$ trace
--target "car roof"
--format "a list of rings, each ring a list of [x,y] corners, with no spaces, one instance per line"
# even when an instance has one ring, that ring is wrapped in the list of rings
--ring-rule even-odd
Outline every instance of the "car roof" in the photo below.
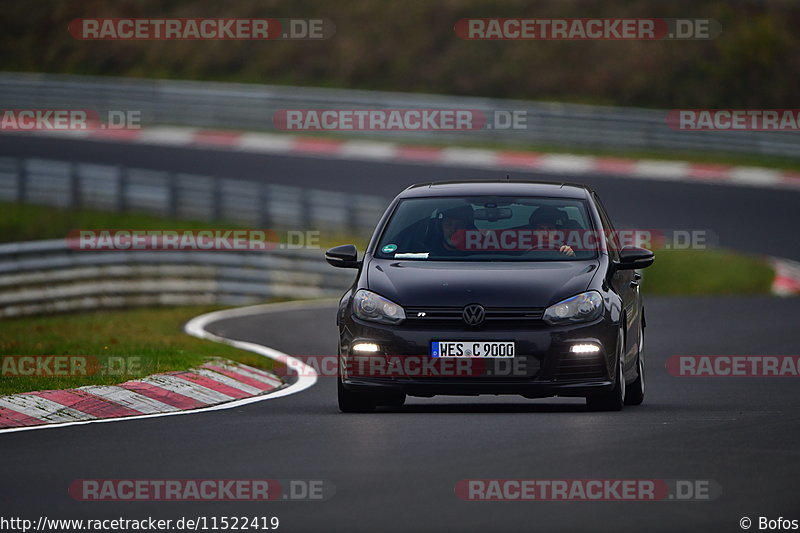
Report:
[[[418,183],[409,187],[399,194],[399,198],[429,197],[442,196],[502,195],[523,196],[539,196],[580,199],[587,199],[593,191],[587,186],[582,184],[521,180],[495,179],[493,180],[477,180],[449,181]]]

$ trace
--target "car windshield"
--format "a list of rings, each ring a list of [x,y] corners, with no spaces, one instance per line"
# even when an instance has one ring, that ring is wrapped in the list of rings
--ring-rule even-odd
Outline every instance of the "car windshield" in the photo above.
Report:
[[[476,197],[441,197],[406,199],[400,202],[385,228],[375,251],[375,256],[380,258],[431,261],[439,260],[462,261],[570,261],[596,258],[598,245],[585,201],[573,199],[533,197],[480,196]]]

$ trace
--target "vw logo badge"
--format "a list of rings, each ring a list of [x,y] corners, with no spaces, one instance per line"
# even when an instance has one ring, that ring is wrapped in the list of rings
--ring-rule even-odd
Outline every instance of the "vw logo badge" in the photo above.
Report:
[[[471,304],[464,307],[462,314],[462,318],[467,325],[476,326],[481,324],[485,318],[485,308],[478,304]]]

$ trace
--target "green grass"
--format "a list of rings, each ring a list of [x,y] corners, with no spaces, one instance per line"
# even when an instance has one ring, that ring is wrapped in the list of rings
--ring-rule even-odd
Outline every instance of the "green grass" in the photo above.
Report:
[[[152,215],[137,213],[119,213],[85,209],[78,210],[22,204],[0,202],[0,211],[3,215],[0,219],[0,243],[47,239],[66,238],[69,232],[73,230],[117,229],[136,230],[204,230],[227,229],[274,229],[280,241],[285,241],[286,235],[277,228],[244,227],[241,223],[175,220]],[[346,243],[354,243],[363,247],[366,243],[365,239],[360,239],[321,229],[319,231],[319,247],[324,248]]]
[[[88,313],[6,319],[0,321],[0,357],[10,355],[75,355],[96,357],[98,363],[94,375],[74,376],[9,376],[7,372],[0,374],[0,395],[29,391],[71,388],[85,385],[114,384],[160,372],[183,370],[198,366],[212,357],[223,357],[261,368],[271,368],[271,361],[261,356],[209,341],[191,337],[182,331],[183,324],[193,317],[220,308],[193,306],[176,308],[146,308],[131,310],[106,310]]]
[[[655,263],[644,271],[643,291],[649,294],[674,294],[678,295],[699,294],[742,294],[769,293],[774,271],[764,259],[721,250],[697,250],[675,251],[662,250],[657,252]]]
[[[3,215],[0,219],[0,242],[12,242],[32,240],[65,238],[69,231],[81,229],[121,229],[142,230],[149,229],[178,230],[195,230],[234,227],[233,225],[223,226],[219,223],[196,221],[173,220],[151,215],[136,213],[119,213],[85,209],[79,210],[11,203],[0,203]]]

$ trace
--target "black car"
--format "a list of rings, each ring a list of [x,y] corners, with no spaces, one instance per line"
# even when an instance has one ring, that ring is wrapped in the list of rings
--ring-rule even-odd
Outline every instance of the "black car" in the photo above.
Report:
[[[326,251],[326,260],[335,267],[359,269],[354,283],[343,296],[338,309],[339,353],[338,401],[343,412],[368,412],[381,405],[401,406],[407,396],[515,394],[530,398],[553,396],[585,397],[590,410],[615,410],[642,403],[644,396],[644,308],[637,270],[653,264],[654,252],[638,247],[619,245],[619,237],[595,192],[583,185],[504,180],[426,183],[411,186],[395,198],[381,219],[360,262],[354,245],[339,246]]]

